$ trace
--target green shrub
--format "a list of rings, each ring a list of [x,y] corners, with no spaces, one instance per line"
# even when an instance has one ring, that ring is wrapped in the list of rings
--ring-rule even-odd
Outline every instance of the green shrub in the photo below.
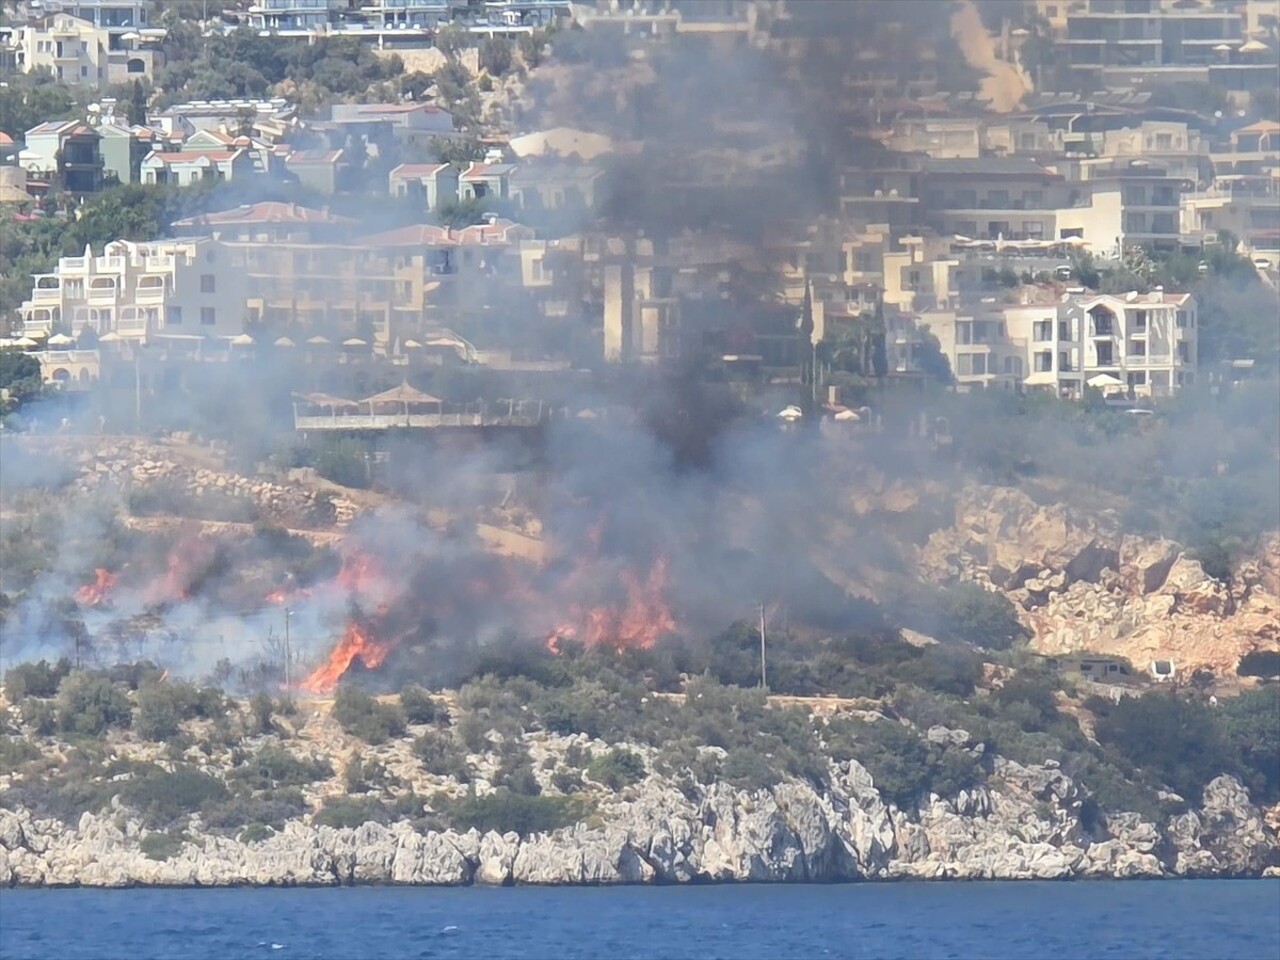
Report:
[[[440,777],[452,777],[462,783],[469,782],[471,775],[465,749],[456,736],[448,731],[428,730],[414,741],[413,750],[427,772]]]
[[[3,736],[0,740],[0,774],[7,774],[15,772],[20,766],[31,761],[40,759],[42,755],[41,751],[33,744],[19,737]]]
[[[1255,677],[1267,679],[1273,679],[1280,678],[1280,651],[1261,650],[1251,652],[1242,657],[1237,667],[1237,675],[1244,677]]]
[[[558,791],[567,795],[572,794],[582,789],[583,785],[583,780],[580,772],[568,769],[559,769],[551,777],[552,786]]]
[[[482,833],[492,830],[502,833],[515,832],[525,837],[537,833],[546,833],[578,822],[585,814],[585,808],[571,798],[517,794],[505,789],[499,789],[482,797],[471,795],[449,803],[446,812],[447,819],[455,830],[463,831],[474,828]]]
[[[142,738],[154,741],[166,741],[179,732],[181,722],[185,718],[181,696],[166,683],[147,683],[140,688],[137,695],[138,713],[135,729]]]
[[[363,793],[372,790],[383,790],[401,785],[401,780],[390,773],[382,763],[374,758],[366,760],[356,757],[349,763],[345,772],[345,787],[348,794]]]
[[[986,774],[979,756],[960,747],[930,743],[902,724],[886,720],[871,722],[838,717],[828,725],[826,735],[831,756],[837,760],[855,759],[867,769],[882,797],[905,811],[914,810],[926,793],[933,792],[944,797],[953,796],[962,789],[970,789],[983,781]]]
[[[719,776],[739,789],[746,790],[768,789],[780,782],[783,777],[762,754],[750,748],[736,747],[729,751],[720,767]]]
[[[265,735],[275,731],[274,714],[274,705],[270,697],[265,692],[260,692],[253,695],[249,703],[252,720],[252,728],[255,733]]]
[[[85,673],[73,673],[62,682],[58,695],[57,717],[59,729],[70,735],[98,736],[110,728],[128,728],[132,720],[132,708],[127,695],[121,686],[102,675]]]
[[[1270,686],[1244,692],[1235,698],[1222,700],[1219,708],[1225,722],[1228,737],[1239,760],[1242,775],[1255,803],[1272,804],[1280,802],[1280,687]]]
[[[265,746],[231,772],[231,778],[254,790],[267,790],[290,786],[302,786],[332,777],[334,772],[330,762],[323,758],[301,758],[278,746]]]
[[[400,692],[400,705],[407,722],[411,724],[427,724],[448,723],[449,717],[447,707],[433,697],[422,686],[410,685]]]
[[[35,663],[24,663],[14,666],[4,674],[4,687],[6,696],[9,701],[15,703],[27,697],[48,699],[57,695],[61,681],[71,673],[71,662],[64,657],[53,666],[43,659]]]
[[[241,844],[252,845],[266,840],[276,832],[271,826],[260,823],[250,823],[240,833],[237,839]]]
[[[1106,749],[1134,767],[1145,769],[1192,805],[1200,802],[1203,787],[1218,774],[1237,772],[1238,766],[1220,718],[1203,703],[1183,698],[1172,692],[1157,692],[1138,697],[1124,697],[1117,704],[1094,696],[1085,703],[1096,715],[1095,736]]]
[[[615,791],[641,780],[645,777],[647,771],[643,758],[636,752],[622,748],[615,748],[593,759],[587,766],[586,773],[589,778]]]
[[[253,824],[265,825],[281,830],[287,821],[298,818],[308,812],[309,808],[301,792],[296,788],[288,788],[255,795],[240,795],[206,805],[201,812],[202,822],[211,829],[233,830]]]
[[[57,728],[57,715],[54,705],[46,701],[33,698],[28,698],[20,703],[20,710],[23,721],[37,736],[51,736]]]
[[[391,821],[391,812],[379,799],[368,797],[334,797],[326,800],[322,808],[313,818],[314,825],[338,828],[355,828],[369,822],[385,824]]]
[[[397,705],[380,703],[367,693],[348,687],[342,687],[336,694],[332,715],[346,733],[359,738],[372,745],[377,745],[404,734],[406,725],[404,711]]]
[[[965,641],[987,649],[1002,650],[1027,637],[1026,630],[1018,620],[1012,602],[1003,594],[985,589],[973,583],[961,583],[944,591],[941,599],[940,612],[946,635],[950,638]]]
[[[140,851],[149,859],[155,861],[166,861],[180,854],[188,838],[179,830],[178,832],[152,832],[142,838],[139,844]]]
[[[216,778],[190,767],[177,767],[171,773],[155,768],[124,783],[120,791],[121,801],[141,813],[145,825],[158,829],[167,827],[183,817],[198,812],[205,807],[225,800],[229,796],[226,786]]]

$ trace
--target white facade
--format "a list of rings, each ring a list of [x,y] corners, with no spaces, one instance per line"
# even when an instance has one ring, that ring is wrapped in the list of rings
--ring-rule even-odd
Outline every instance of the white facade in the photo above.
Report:
[[[61,257],[54,273],[36,275],[30,299],[19,309],[23,335],[80,334],[86,327],[98,335],[115,334],[121,341],[173,337],[229,338],[242,332],[248,290],[243,272],[233,268],[226,248],[216,241],[203,238],[142,243],[116,241],[107,245],[100,257],[87,248],[83,257]]]
[[[67,84],[100,87],[113,83],[151,76],[161,54],[150,41],[157,38],[145,37],[134,28],[99,26],[91,19],[71,15],[74,10],[47,16],[17,28],[13,35],[17,68],[25,73],[42,67]],[[145,4],[119,6],[124,13],[117,17],[105,16],[117,8],[98,7],[87,11],[107,21],[132,20],[136,16],[145,19]],[[126,16],[135,7],[140,8]]]
[[[256,29],[283,32],[323,30],[330,21],[336,18],[338,13],[347,9],[346,0],[256,0],[248,9],[250,24]]]
[[[1149,294],[1103,295],[1067,295],[1057,304],[1005,308],[1010,334],[1026,342],[1029,375],[1024,379],[1025,386],[1050,388],[1060,396],[1079,397],[1094,378],[1109,376],[1114,382],[1100,384],[1104,393],[1132,394],[1136,397],[1166,397],[1193,381],[1197,360],[1198,317],[1195,301],[1190,295],[1168,295],[1158,290]]]

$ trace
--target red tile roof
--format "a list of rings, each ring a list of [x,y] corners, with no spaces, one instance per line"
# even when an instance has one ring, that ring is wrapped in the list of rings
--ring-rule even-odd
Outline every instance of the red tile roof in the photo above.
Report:
[[[176,152],[154,151],[146,157],[144,162],[154,160],[166,164],[189,163],[207,160],[217,163],[228,161],[239,155],[242,151],[235,150],[231,151],[186,151]]]
[[[449,167],[448,163],[434,164],[414,164],[406,163],[399,165],[391,170],[391,176],[406,178],[427,177]]]
[[[174,222],[174,227],[185,227],[205,225],[244,225],[273,223],[292,224],[354,224],[355,220],[335,215],[326,210],[318,210],[284,202],[266,201],[250,205],[243,205],[234,209],[211,213]]]

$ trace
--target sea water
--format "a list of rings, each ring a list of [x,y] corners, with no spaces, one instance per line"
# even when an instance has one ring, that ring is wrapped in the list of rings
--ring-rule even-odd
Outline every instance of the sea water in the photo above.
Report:
[[[193,958],[465,958],[469,960],[684,958],[736,960],[787,958],[1054,958],[1280,960],[1280,881],[1100,881],[1051,883],[956,882],[829,885],[584,888],[441,888],[32,890],[0,890],[0,957],[4,960],[137,960]]]

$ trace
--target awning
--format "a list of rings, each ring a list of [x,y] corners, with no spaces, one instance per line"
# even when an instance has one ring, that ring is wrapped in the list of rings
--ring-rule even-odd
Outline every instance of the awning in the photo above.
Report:
[[[1041,386],[1056,385],[1057,381],[1057,374],[1051,371],[1037,371],[1024,379],[1023,384],[1029,386]]]
[[[1103,373],[1088,379],[1086,382],[1088,386],[1096,388],[1107,387],[1121,387],[1125,386],[1125,382],[1114,376]]]

